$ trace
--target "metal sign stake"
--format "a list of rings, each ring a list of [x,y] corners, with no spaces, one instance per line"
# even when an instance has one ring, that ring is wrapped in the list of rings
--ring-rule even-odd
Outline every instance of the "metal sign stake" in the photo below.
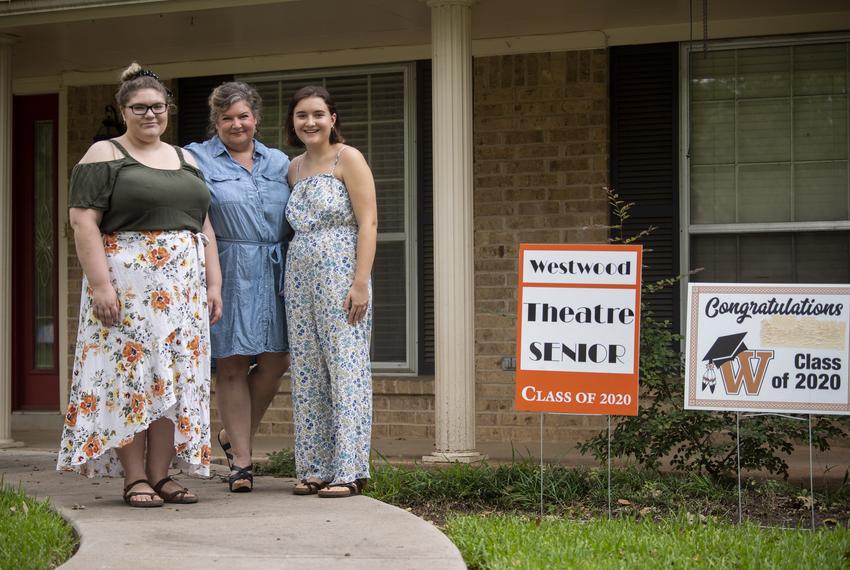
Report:
[[[741,463],[740,440],[740,412],[736,412],[736,432],[737,454],[737,478],[738,500],[738,521],[739,525],[742,524],[742,502],[741,479]]]
[[[815,514],[815,500],[813,476],[813,447],[812,424],[812,414],[807,414],[808,426],[809,462],[810,495],[811,511],[811,530],[816,531]],[[742,505],[741,472],[740,433],[740,425],[741,413],[736,411],[737,465],[738,489],[738,522],[742,525]],[[771,413],[760,413],[744,414],[744,419],[766,416],[771,416],[780,417],[796,421],[805,421],[805,418],[779,413]]]
[[[813,479],[813,456],[812,433],[812,418],[811,414],[808,414],[808,428],[809,450],[810,485],[811,511],[811,519],[812,531],[815,531],[815,499]]]
[[[544,439],[544,413],[540,413],[540,518],[542,519],[544,512],[544,452],[543,445]]]
[[[611,520],[611,414],[608,414],[608,520]]]

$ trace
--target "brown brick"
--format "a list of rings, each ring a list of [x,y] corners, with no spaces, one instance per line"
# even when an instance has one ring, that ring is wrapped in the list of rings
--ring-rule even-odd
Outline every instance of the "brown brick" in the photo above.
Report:
[[[494,174],[502,174],[502,163],[499,161],[486,161],[482,160],[476,162],[474,166],[474,174],[478,176]]]
[[[546,199],[547,191],[543,189],[507,189],[504,194],[504,199],[508,201],[521,201],[542,200]]]
[[[543,131],[537,130],[526,130],[524,131],[512,131],[505,133],[505,142],[510,145],[518,145],[540,143],[544,143],[544,135]]]
[[[533,215],[558,213],[561,209],[560,202],[548,200],[547,201],[527,202],[522,202],[517,205],[519,215]]]
[[[474,218],[474,227],[477,229],[502,229],[505,225],[505,218],[501,217],[489,216],[486,217],[482,216]]]
[[[475,287],[496,286],[504,286],[506,281],[504,273],[482,273],[480,272],[475,275]],[[476,325],[478,322],[476,318]]]
[[[564,171],[570,172],[571,171],[586,171],[591,169],[591,160],[584,157],[578,158],[570,158],[558,160],[549,160],[549,170],[553,172]]]
[[[509,202],[493,203],[482,203],[480,204],[476,202],[474,205],[474,216],[508,216],[516,214],[517,205]]]
[[[538,159],[527,159],[523,160],[513,160],[505,162],[505,172],[510,174],[535,172],[539,172],[545,169],[545,161]]]
[[[531,187],[546,187],[556,185],[558,184],[558,175],[548,173],[544,174],[536,173],[531,173],[527,174],[520,174],[514,175],[514,182],[515,186],[528,188]]]

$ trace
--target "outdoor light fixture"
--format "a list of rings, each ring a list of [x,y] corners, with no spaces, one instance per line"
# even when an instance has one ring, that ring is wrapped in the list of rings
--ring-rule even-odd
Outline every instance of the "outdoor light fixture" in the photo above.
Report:
[[[108,140],[124,134],[126,128],[118,119],[118,115],[116,109],[111,105],[107,105],[105,108],[105,116],[97,132],[93,138],[95,142],[103,140]]]

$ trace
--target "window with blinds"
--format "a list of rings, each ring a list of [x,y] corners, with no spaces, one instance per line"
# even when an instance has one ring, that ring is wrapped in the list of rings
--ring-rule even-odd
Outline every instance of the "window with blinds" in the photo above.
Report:
[[[256,87],[263,98],[263,115],[258,132],[260,139],[267,145],[281,149],[293,158],[304,150],[286,146],[285,123],[289,99],[300,88],[306,85],[324,85],[335,99],[342,133],[347,143],[361,151],[369,162],[375,180],[378,209],[378,241],[372,276],[373,284],[373,310],[372,359],[375,370],[413,371],[415,355],[415,241],[412,236],[415,225],[412,192],[412,161],[415,155],[411,138],[414,104],[411,91],[411,65],[395,65],[369,68],[352,68],[238,77]]]
[[[699,281],[742,282],[801,282],[826,283],[850,281],[850,160],[848,96],[850,81],[850,41],[811,40],[788,44],[714,49],[704,53],[699,48],[687,54],[689,84],[690,158],[688,166],[689,200],[690,268],[705,268],[692,278]]]

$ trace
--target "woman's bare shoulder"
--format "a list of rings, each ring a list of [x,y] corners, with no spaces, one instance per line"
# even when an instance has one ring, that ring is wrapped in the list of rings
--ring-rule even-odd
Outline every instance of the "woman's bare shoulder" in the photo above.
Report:
[[[116,149],[114,145],[106,139],[101,141],[98,141],[91,145],[79,162],[81,164],[104,162],[120,158],[120,156],[116,156]]]

